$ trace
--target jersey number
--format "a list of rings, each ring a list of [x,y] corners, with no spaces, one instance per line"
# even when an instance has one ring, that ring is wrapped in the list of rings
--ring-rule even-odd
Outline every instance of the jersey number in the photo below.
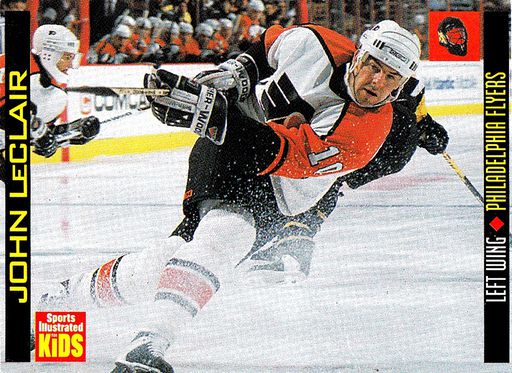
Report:
[[[310,153],[308,156],[311,166],[317,166],[322,161],[332,157],[340,153],[339,149],[333,146],[331,146],[324,151],[317,153]],[[325,167],[319,169],[315,171],[315,174],[321,175],[322,174],[330,173],[334,172],[338,172],[342,170],[343,166],[341,162],[337,162],[332,164]]]

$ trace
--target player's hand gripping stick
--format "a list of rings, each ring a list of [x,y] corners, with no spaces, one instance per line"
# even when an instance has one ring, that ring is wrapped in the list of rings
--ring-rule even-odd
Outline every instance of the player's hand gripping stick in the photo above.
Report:
[[[188,128],[199,136],[208,138],[217,145],[221,145],[224,141],[227,127],[227,101],[223,94],[212,88],[195,82],[187,78],[160,69],[154,74],[146,74],[144,80],[144,88],[170,89],[167,96],[154,96],[146,95],[154,115],[162,123],[172,126]]]

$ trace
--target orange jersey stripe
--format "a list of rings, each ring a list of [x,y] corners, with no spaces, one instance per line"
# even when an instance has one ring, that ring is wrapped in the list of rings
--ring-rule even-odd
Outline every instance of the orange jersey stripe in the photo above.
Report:
[[[269,53],[268,52],[270,48],[275,41],[282,33],[290,28],[286,29],[279,25],[274,25],[272,26],[266,30],[264,38],[265,51],[267,55]],[[297,26],[293,26],[291,27],[295,27]]]
[[[339,66],[347,61],[346,56],[353,56],[356,49],[355,44],[351,40],[340,34],[330,29],[321,26],[315,25],[305,25],[305,27],[314,31],[321,41],[325,48],[327,49],[334,60],[336,66]]]
[[[272,122],[268,122],[274,131],[288,142],[288,150],[285,154],[281,152],[272,165],[280,163],[281,167],[271,174],[297,179],[324,175],[330,173],[357,169],[366,165],[374,156],[382,145],[391,128],[392,122],[392,109],[391,104],[387,104],[375,110],[362,109],[351,102],[345,115],[335,128],[333,132],[324,138],[316,134],[309,124],[303,124],[297,128],[287,128],[282,125]],[[270,167],[263,172],[271,172]]]

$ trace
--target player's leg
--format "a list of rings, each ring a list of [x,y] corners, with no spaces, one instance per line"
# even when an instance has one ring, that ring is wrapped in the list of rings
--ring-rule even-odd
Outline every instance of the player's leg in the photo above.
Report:
[[[265,221],[257,220],[258,236],[243,266],[248,272],[248,280],[253,282],[274,283],[283,283],[296,282],[304,279],[308,276],[315,248],[314,237],[325,220],[335,208],[338,198],[341,194],[340,189],[342,182],[341,179],[333,185],[317,204],[305,212],[294,216],[285,216],[277,210],[273,211],[272,225]]]
[[[141,364],[155,368],[168,366],[163,357],[163,353],[203,308],[208,309],[207,304],[218,290],[226,287],[239,273],[235,266],[249,249],[255,238],[255,230],[253,223],[254,205],[268,205],[264,199],[272,196],[272,188],[268,177],[257,177],[250,164],[255,160],[250,149],[228,133],[222,146],[217,146],[205,139],[199,139],[192,150],[189,160],[189,170],[184,203],[185,219],[174,232],[191,241],[181,247],[162,272],[151,313],[154,317],[141,331],[118,359],[115,372],[129,372]],[[171,371],[169,367],[160,371]],[[231,120],[238,120],[234,114]],[[243,123],[242,118],[238,124]]]
[[[154,291],[147,289],[156,289],[160,273],[174,253],[185,242],[180,236],[174,236],[156,241],[151,246],[140,252],[127,254],[113,259],[88,272],[84,272],[73,276],[56,285],[49,291],[43,294],[38,305],[38,309],[56,310],[77,307],[83,308],[92,307],[110,307],[149,301],[153,301]]]
[[[167,264],[160,277],[154,303],[148,321],[125,351],[117,359],[115,372],[129,372],[138,367],[143,366],[157,368],[164,372],[173,371],[163,357],[165,352],[203,309],[207,309],[211,298],[222,288],[229,287],[237,278],[236,264],[247,251],[256,237],[252,215],[239,207],[222,203],[210,211],[202,218],[191,242],[184,244]],[[160,368],[168,366],[167,371]]]

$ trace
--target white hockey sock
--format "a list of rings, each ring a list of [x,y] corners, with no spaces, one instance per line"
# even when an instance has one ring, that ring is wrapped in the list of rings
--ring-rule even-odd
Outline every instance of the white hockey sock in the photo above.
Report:
[[[222,209],[214,209],[206,214],[201,221],[192,241],[180,247],[173,258],[168,262],[160,277],[155,298],[155,311],[154,318],[148,321],[148,330],[165,335],[171,341],[183,330],[192,319],[209,301],[221,286],[224,286],[235,278],[234,273],[236,264],[249,250],[255,238],[255,229],[252,223],[252,217],[243,213]]]
[[[124,255],[109,261],[100,266],[92,272],[80,274],[70,278],[70,305],[86,307],[101,307],[118,306],[126,304],[133,304],[152,301],[162,270],[178,248],[186,242],[180,237],[173,236],[164,240],[159,240],[143,251]]]

